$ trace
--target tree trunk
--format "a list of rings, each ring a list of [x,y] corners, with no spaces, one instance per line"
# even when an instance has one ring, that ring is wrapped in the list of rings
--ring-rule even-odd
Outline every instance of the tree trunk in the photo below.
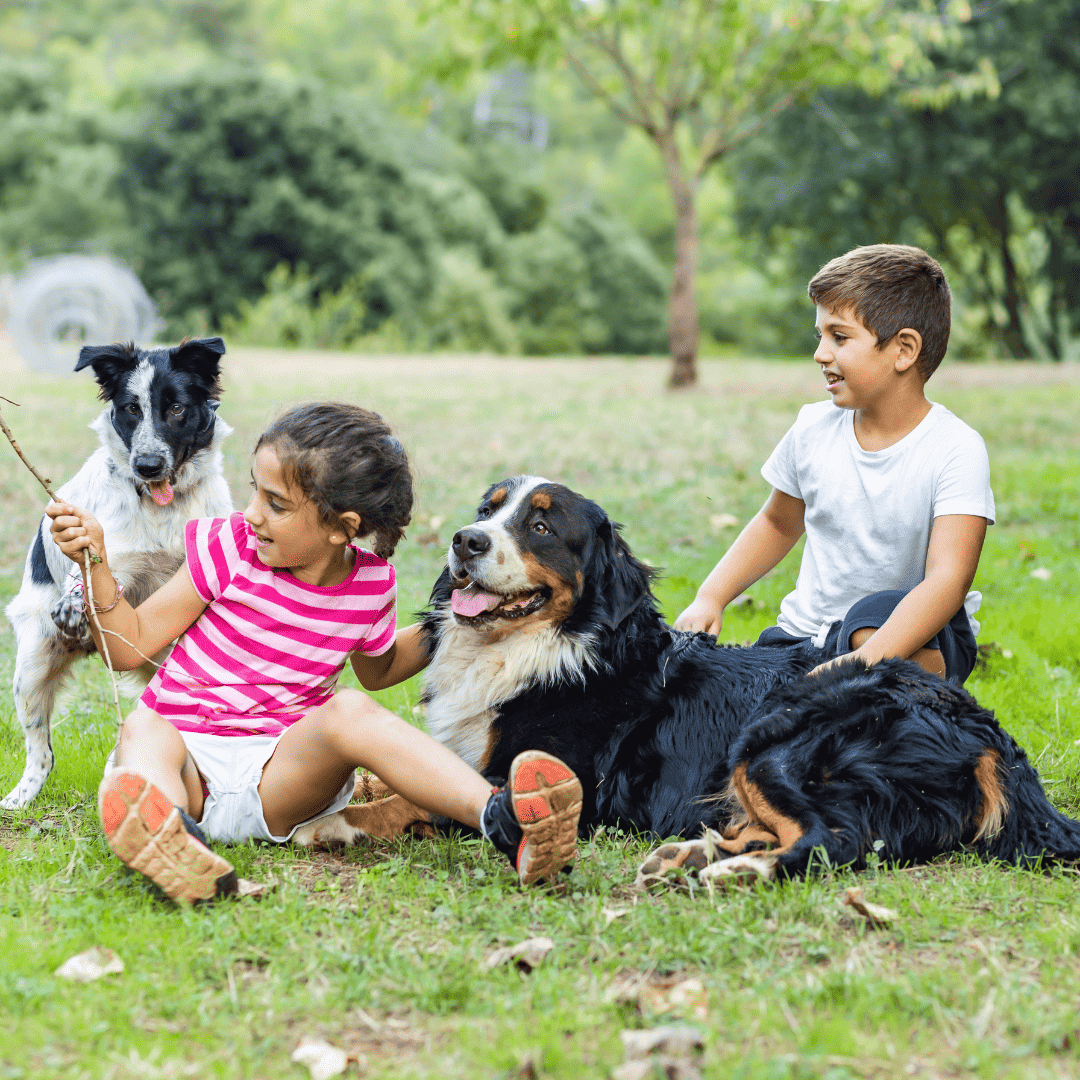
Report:
[[[1001,340],[1014,359],[1026,358],[1030,352],[1024,339],[1021,317],[1021,301],[1019,273],[1009,250],[1010,224],[1005,190],[999,185],[994,203],[993,223],[998,233],[999,253],[1001,260],[1004,285],[1004,294],[1001,299],[1009,320],[1007,325],[999,329]]]
[[[670,353],[672,364],[668,385],[674,389],[692,385],[697,381],[698,317],[695,290],[698,244],[694,184],[686,175],[673,136],[659,147],[663,156],[674,207],[675,227],[674,263],[668,315]]]

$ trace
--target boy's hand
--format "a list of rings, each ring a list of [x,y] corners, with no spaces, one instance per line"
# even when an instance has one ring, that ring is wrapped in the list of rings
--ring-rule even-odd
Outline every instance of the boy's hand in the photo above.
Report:
[[[45,509],[46,515],[52,519],[51,534],[55,543],[66,556],[78,565],[83,566],[83,550],[89,548],[92,554],[104,561],[106,555],[103,529],[94,516],[87,511],[65,503],[50,502]]]
[[[849,661],[857,657],[860,653],[857,650],[835,657],[819,665],[807,673],[810,678],[824,673],[833,667],[843,662]]]
[[[722,627],[723,607],[705,599],[697,598],[678,616],[673,626],[677,630],[691,632],[703,632],[718,636]]]

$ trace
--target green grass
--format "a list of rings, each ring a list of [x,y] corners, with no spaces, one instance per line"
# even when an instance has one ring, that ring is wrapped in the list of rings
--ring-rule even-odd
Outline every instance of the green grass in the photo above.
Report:
[[[636,896],[629,887],[647,841],[605,833],[581,845],[579,868],[552,890],[519,891],[503,862],[477,841],[452,840],[373,843],[334,855],[252,846],[228,849],[242,875],[277,886],[263,899],[181,911],[111,857],[99,834],[92,798],[113,733],[107,681],[98,663],[83,663],[56,713],[57,768],[35,805],[0,822],[0,1077],[305,1077],[288,1057],[303,1036],[322,1036],[361,1055],[349,1074],[379,1077],[605,1077],[624,1060],[619,1031],[680,1017],[704,1032],[706,1077],[1080,1077],[1076,971],[1080,932],[1074,871],[1017,872],[957,857],[914,869],[829,873],[814,881],[731,892]],[[722,512],[746,521],[767,494],[757,469],[802,404],[819,396],[813,366],[708,361],[700,391],[666,395],[662,363],[295,359],[230,356],[222,414],[236,427],[225,465],[238,502],[245,498],[249,454],[255,436],[275,412],[293,400],[335,396],[374,406],[392,421],[412,452],[418,484],[414,524],[397,557],[403,616],[422,606],[455,527],[466,522],[487,483],[524,470],[564,481],[597,499],[618,520],[635,552],[666,571],[656,591],[672,618],[737,531],[709,523]],[[968,684],[1036,759],[1055,803],[1080,817],[1080,631],[1077,620],[1080,477],[1080,378],[1070,370],[977,369],[979,378],[945,368],[932,394],[982,431],[989,447],[1000,521],[989,532],[977,584],[984,594],[982,641],[996,646]],[[85,425],[98,411],[88,380],[48,381],[9,371],[0,392],[23,405],[2,410],[32,460],[59,483],[96,445]],[[0,542],[0,600],[12,596],[43,499],[17,459],[0,446],[0,491],[7,523]],[[709,995],[707,1019],[649,1012],[613,993],[627,974],[698,976]],[[798,568],[795,555],[751,590],[755,604],[730,613],[721,637],[744,642],[770,623]],[[14,641],[6,623],[0,631],[0,787],[6,792],[22,770],[22,745],[9,691]],[[116,949],[127,971],[86,986],[63,983],[51,973],[70,956],[95,944]],[[492,949],[540,934],[556,941],[549,958],[532,973],[480,967]],[[854,883],[900,916],[886,929],[871,929],[841,900]],[[380,695],[397,712],[414,718],[420,688],[415,681]]]

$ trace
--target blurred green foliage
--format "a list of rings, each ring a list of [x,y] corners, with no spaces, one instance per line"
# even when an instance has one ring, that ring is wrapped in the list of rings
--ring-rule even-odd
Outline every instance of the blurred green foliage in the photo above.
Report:
[[[666,349],[665,306],[676,231],[664,168],[645,136],[628,130],[559,65],[462,74],[456,82],[432,82],[437,57],[446,56],[447,24],[418,18],[419,5],[359,0],[235,0],[211,5],[201,0],[12,0],[0,7],[0,269],[18,270],[28,257],[64,251],[109,251],[132,264],[164,311],[167,337],[228,326],[233,339],[272,344],[317,341],[339,348],[522,351],[535,354],[648,353]],[[956,295],[955,352],[1072,356],[1080,307],[1080,163],[1076,159],[1077,59],[1070,0],[1005,0],[942,8],[946,29],[921,88],[910,81],[880,98],[855,90],[826,90],[800,101],[704,177],[697,191],[702,352],[806,353],[812,322],[804,282],[824,261],[855,243],[897,239],[921,243],[944,262]],[[1002,92],[933,99],[934,83],[974,69]],[[544,121],[539,143],[517,129],[519,113]]]
[[[953,35],[928,55],[938,76],[983,65],[995,75],[991,94],[962,94],[932,105],[905,93],[874,100],[858,89],[829,90],[791,108],[737,155],[732,169],[739,226],[780,253],[785,272],[808,278],[821,264],[823,254],[884,240],[925,246],[944,263],[961,306],[954,324],[953,351],[970,356],[986,354],[988,341],[998,356],[1064,359],[1080,329],[1080,78],[1080,7],[1072,0],[1001,0],[962,10]],[[788,303],[785,322],[809,346],[802,303]]]

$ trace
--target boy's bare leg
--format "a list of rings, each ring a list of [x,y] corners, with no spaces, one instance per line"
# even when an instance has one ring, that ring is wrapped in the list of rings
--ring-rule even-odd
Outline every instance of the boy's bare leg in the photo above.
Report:
[[[203,806],[203,794],[198,772],[177,729],[169,722],[148,708],[136,708],[125,720],[120,732],[114,758],[115,765],[132,771],[155,785],[172,803],[188,813],[196,822],[201,818]]]
[[[452,751],[358,691],[342,689],[328,704],[312,711],[283,734],[273,756],[265,766],[259,788],[266,823],[273,835],[285,835],[297,824],[317,815],[332,802],[355,767],[363,767],[373,772],[403,798],[428,811],[479,829],[481,812],[493,792],[489,783]]]
[[[930,673],[945,678],[946,670],[943,654],[938,650],[924,647],[919,649],[908,658]],[[852,632],[850,642],[853,651],[863,646],[876,632],[875,628],[865,627]]]

